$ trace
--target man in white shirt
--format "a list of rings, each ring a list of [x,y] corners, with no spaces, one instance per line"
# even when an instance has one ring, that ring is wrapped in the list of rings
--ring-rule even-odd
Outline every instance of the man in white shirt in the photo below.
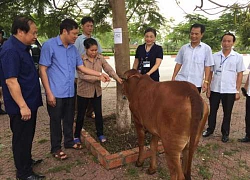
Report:
[[[177,55],[176,60],[175,58],[176,63],[174,71],[172,78],[172,80],[185,81],[187,81],[194,84],[197,88],[199,92],[201,92],[201,88],[205,93],[207,91],[208,83],[208,79],[210,71],[211,66],[213,66],[214,62],[212,56],[212,52],[210,46],[202,42],[201,41],[205,31],[205,26],[201,24],[193,24],[190,29],[190,38],[191,42],[183,46],[182,46]],[[205,78],[204,76],[205,73]]]
[[[220,101],[222,102],[223,111],[224,115],[223,116],[223,120],[221,128],[222,138],[222,142],[227,142],[229,139],[230,127],[231,115],[234,103],[234,101],[240,99],[239,90],[242,82],[243,74],[244,70],[245,72],[245,67],[243,61],[243,57],[232,49],[236,39],[232,33],[227,33],[222,36],[221,40],[222,50],[214,54],[213,56],[215,64],[212,68],[209,78],[209,82],[212,79],[210,87],[207,92],[207,97],[209,98],[210,106],[210,114],[208,118],[208,128],[203,133],[203,137],[207,137],[213,134],[216,125],[216,121],[217,111],[219,107]]]
[[[84,17],[83,17],[81,21],[82,29],[83,34],[78,37],[75,42],[75,44],[74,44],[78,51],[81,56],[86,53],[85,52],[84,41],[88,38],[92,38],[96,40],[98,45],[98,53],[102,53],[102,49],[100,44],[99,44],[98,40],[92,37],[92,33],[94,29],[94,21],[92,17],[86,16]],[[95,118],[94,112],[93,111],[93,107],[91,103],[90,101],[87,109],[86,116],[89,117]],[[77,89],[77,83],[78,75],[76,70],[75,75],[75,93]],[[76,106],[77,108],[77,105]]]

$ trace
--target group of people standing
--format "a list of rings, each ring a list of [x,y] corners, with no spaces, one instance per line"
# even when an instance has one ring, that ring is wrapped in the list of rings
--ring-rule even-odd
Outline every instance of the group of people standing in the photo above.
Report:
[[[210,113],[208,119],[208,128],[203,133],[203,137],[208,137],[215,131],[217,112],[221,101],[224,115],[221,128],[222,138],[221,137],[222,142],[228,142],[229,138],[231,117],[234,102],[240,98],[239,93],[242,81],[243,73],[245,69],[242,56],[233,50],[233,46],[236,40],[234,34],[230,33],[225,33],[221,38],[221,44],[222,50],[213,54],[210,47],[204,43],[200,42],[205,32],[205,27],[201,24],[193,24],[190,29],[190,38],[191,42],[183,46],[178,53],[176,59],[176,64],[173,75],[172,80],[178,80],[191,82],[196,86],[199,92],[204,91],[209,99],[210,109]]]
[[[107,140],[103,133],[102,104],[102,98],[101,81],[105,82],[110,81],[109,75],[121,84],[123,82],[101,54],[101,47],[97,40],[92,35],[94,20],[90,17],[84,17],[81,22],[83,34],[79,36],[78,24],[72,19],[64,19],[60,25],[60,34],[56,37],[50,39],[43,44],[39,64],[40,77],[46,93],[47,108],[50,119],[50,126],[51,152],[54,157],[60,160],[65,160],[68,156],[62,151],[62,133],[64,137],[64,148],[72,148],[78,150],[82,148],[80,136],[88,103],[92,102],[95,115],[96,134],[101,143]],[[42,160],[36,161],[32,159],[31,150],[35,131],[37,112],[38,108],[43,105],[39,78],[30,53],[31,46],[37,39],[37,27],[32,19],[25,17],[17,17],[13,22],[11,30],[12,36],[5,42],[0,51],[0,76],[2,84],[6,111],[10,119],[10,126],[13,134],[12,145],[16,170],[16,178],[20,180],[35,180],[44,179],[45,176],[34,173],[32,167]],[[222,101],[224,116],[221,130],[223,142],[227,142],[229,138],[231,114],[234,102],[239,99],[239,94],[243,73],[245,69],[242,56],[235,52],[232,48],[236,39],[234,35],[230,33],[223,34],[221,41],[222,50],[214,54],[209,46],[201,42],[206,28],[200,24],[193,24],[190,29],[190,38],[191,42],[181,47],[176,58],[176,64],[172,78],[173,81],[187,81],[193,83],[197,88],[199,92],[206,92],[210,102],[210,112],[207,130],[202,134],[205,138],[214,132],[216,121],[216,116],[220,101]],[[156,44],[156,29],[147,27],[144,34],[145,43],[137,47],[133,68],[138,70],[142,74],[147,74],[155,81],[159,81],[159,67],[163,59],[163,48]],[[73,128],[75,108],[75,100],[77,100],[76,128],[73,134]],[[249,129],[246,136],[240,142],[250,142]],[[75,92],[75,82],[78,88]],[[103,69],[107,74],[102,73]],[[249,104],[249,98],[246,103]]]
[[[77,68],[79,76],[84,76],[85,83],[78,81],[78,96],[84,99],[83,101],[93,100],[93,104],[96,115],[97,132],[100,142],[104,140],[102,129],[101,98],[101,89],[100,81],[106,82],[110,80],[109,76],[101,72],[102,68],[112,77],[121,83],[121,79],[116,74],[103,57],[97,53],[98,46],[97,42],[93,38],[89,38],[84,41],[84,45],[86,53],[81,55],[74,44],[79,34],[78,24],[73,19],[64,19],[60,25],[60,34],[56,37],[50,39],[43,44],[39,65],[40,77],[46,93],[46,98],[47,108],[50,119],[50,128],[51,150],[52,155],[56,158],[62,160],[66,159],[67,155],[62,150],[62,133],[64,137],[64,148],[72,148],[77,150],[82,148],[80,143],[75,140],[73,134],[73,128],[75,108],[75,92],[74,88],[75,72]],[[10,120],[10,126],[13,134],[12,147],[16,169],[16,178],[21,180],[25,179],[30,180],[44,179],[45,176],[34,173],[32,167],[42,160],[36,161],[32,159],[31,151],[35,131],[37,112],[38,108],[43,105],[40,86],[39,77],[32,58],[30,52],[31,45],[37,40],[37,29],[36,25],[32,19],[25,17],[17,17],[13,22],[11,30],[12,36],[2,45],[0,53],[0,74],[3,90],[5,109],[9,116]],[[77,126],[83,121],[82,116],[78,115],[80,118],[77,122]],[[83,109],[80,109],[79,114],[83,114]],[[77,129],[75,137],[79,133]],[[85,85],[89,87],[83,89]]]
[[[221,139],[224,143],[229,141],[230,125],[233,106],[235,101],[241,99],[239,94],[243,76],[243,72],[246,70],[243,61],[243,56],[234,51],[233,48],[236,39],[235,35],[229,32],[224,34],[221,38],[221,44],[222,50],[213,54],[210,46],[200,41],[205,34],[205,26],[201,24],[193,24],[190,28],[189,38],[190,36],[190,42],[182,46],[175,59],[176,63],[172,77],[172,81],[186,81],[195,85],[199,93],[206,92],[207,99],[209,97],[210,110],[210,114],[208,118],[208,128],[203,133],[203,137],[207,137],[214,133],[216,124],[217,112],[221,101],[224,114],[221,129],[222,137]],[[135,57],[133,68],[136,69],[141,73],[150,75],[153,80],[159,81],[159,73],[158,69],[163,58],[163,54],[162,47],[155,44],[156,32],[150,28],[145,31],[144,37],[145,39],[145,44],[138,46]],[[249,110],[250,106],[250,101],[248,96],[249,92],[245,95],[247,96],[246,107],[246,135],[244,138],[237,140],[240,142],[250,142],[250,114]],[[249,77],[245,87],[250,92],[248,85]]]
[[[200,24],[195,24],[191,26],[189,35],[191,42],[181,47],[181,48],[176,57],[176,64],[172,78],[172,80],[188,81],[194,84],[197,88],[199,92],[206,92],[207,99],[209,97],[210,113],[208,119],[208,128],[203,133],[203,137],[207,137],[214,133],[216,125],[217,113],[220,102],[222,103],[223,113],[223,119],[221,129],[222,136],[221,141],[225,143],[229,141],[230,128],[231,116],[234,102],[240,99],[240,90],[243,77],[243,73],[246,69],[243,62],[243,56],[233,50],[236,39],[235,35],[229,32],[224,34],[221,38],[221,44],[222,50],[213,54],[210,47],[201,41],[205,31],[204,25]],[[248,95],[249,91],[244,95],[247,96],[246,107],[246,114],[245,118],[246,126],[246,137],[237,140],[240,142],[250,142],[250,116],[249,111],[250,107]],[[249,77],[243,90],[250,89],[248,85]]]

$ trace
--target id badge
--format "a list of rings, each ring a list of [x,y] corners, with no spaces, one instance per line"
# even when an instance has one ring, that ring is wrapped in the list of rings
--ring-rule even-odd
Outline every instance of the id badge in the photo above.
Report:
[[[143,67],[146,68],[150,67],[150,61],[143,61]]]
[[[220,69],[222,68],[218,68],[215,72],[216,75],[221,75],[222,70]]]

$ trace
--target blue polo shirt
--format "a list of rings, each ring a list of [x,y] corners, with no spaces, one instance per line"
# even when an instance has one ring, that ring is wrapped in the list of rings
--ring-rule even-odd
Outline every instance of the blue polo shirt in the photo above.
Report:
[[[79,53],[78,52],[76,48],[73,44],[68,45],[67,49],[63,44],[60,38],[60,36],[58,36],[50,39],[44,43],[42,47],[40,59],[39,64],[47,67],[47,74],[51,91],[56,98],[64,98],[73,97],[74,95],[74,83],[75,73],[76,67],[82,65],[83,63]]]
[[[42,104],[41,92],[39,78],[37,71],[30,53],[30,46],[27,46],[20,41],[16,37],[12,36],[3,44],[0,50],[0,76],[2,84],[3,94],[5,105],[6,112],[9,114],[20,114],[20,108],[13,99],[6,84],[6,79],[16,77],[20,86],[23,98],[28,106],[32,111],[36,111]]]

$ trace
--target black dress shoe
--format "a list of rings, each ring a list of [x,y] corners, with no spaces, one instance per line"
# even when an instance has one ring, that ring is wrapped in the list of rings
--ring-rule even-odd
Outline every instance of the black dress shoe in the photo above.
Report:
[[[33,173],[33,174],[29,176],[26,178],[15,178],[18,180],[41,180],[45,179],[45,176],[36,174],[37,173]]]
[[[241,89],[242,93],[244,96],[248,96],[247,93],[246,89],[243,87]]]
[[[7,114],[4,110],[0,109],[0,115],[4,115]]]
[[[44,161],[42,159],[36,160],[32,159],[32,167],[41,163],[42,162]]]
[[[250,142],[250,137],[246,136],[244,138],[240,139],[238,139],[238,142],[245,142],[243,143],[247,142]]]
[[[229,137],[227,135],[223,135],[221,141],[225,143],[229,141]]]
[[[211,135],[212,134],[214,133],[208,130],[205,131],[204,131],[202,135],[203,137],[207,137]]]

